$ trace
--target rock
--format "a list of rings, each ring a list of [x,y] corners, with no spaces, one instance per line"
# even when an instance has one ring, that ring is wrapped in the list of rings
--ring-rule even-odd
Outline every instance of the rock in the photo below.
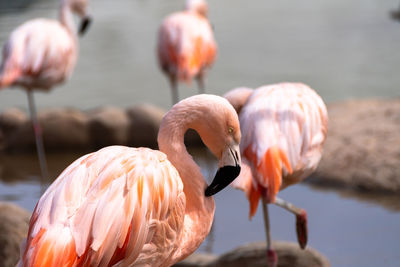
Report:
[[[309,181],[315,184],[332,187],[344,187],[364,191],[378,193],[400,193],[400,99],[392,100],[354,100],[328,105],[328,111],[329,117],[328,134],[321,161],[317,170]]]
[[[86,149],[89,142],[89,136],[88,119],[86,114],[76,109],[68,108],[48,110],[39,114],[39,120],[42,125],[44,142],[46,149],[51,150],[73,150]]]
[[[26,113],[21,110],[17,108],[11,108],[6,110],[0,114],[0,127],[3,132],[10,132],[16,129],[28,121],[29,119]]]
[[[157,148],[157,137],[160,124],[165,111],[157,107],[147,104],[142,104],[124,110],[116,107],[101,107],[88,112],[84,112],[71,108],[54,108],[39,112],[38,117],[41,127],[43,135],[43,140],[46,152],[64,150],[75,151],[88,151],[96,150],[109,145],[125,145],[137,147],[144,147]],[[11,152],[28,152],[36,151],[36,147],[32,124],[30,119],[27,114],[18,109],[13,108],[0,113],[0,151]],[[189,146],[204,146],[197,133],[190,129],[185,135],[185,143]]]
[[[316,267],[326,267],[330,266],[329,261],[321,254],[315,250],[309,247],[304,250],[300,249],[298,244],[296,243],[280,241],[273,241],[273,247],[278,255],[278,267],[290,267],[294,266],[299,267],[307,267],[311,266]],[[255,242],[240,247],[220,256],[216,264],[216,267],[223,267],[227,266],[232,267],[249,267],[266,266],[267,256],[266,246],[265,242]]]
[[[0,202],[0,262],[2,267],[14,267],[19,259],[19,250],[21,241],[26,237],[28,231],[30,216],[29,212],[13,204],[5,202]]]
[[[128,138],[129,134],[130,122],[128,115],[126,111],[115,107],[103,107],[96,109],[88,114],[89,118],[89,126],[90,138],[95,150],[106,146],[113,145],[128,145]]]
[[[0,150],[7,149],[10,143],[15,143],[15,131],[19,129],[23,125],[30,121],[26,113],[19,109],[15,108],[11,108],[6,110],[0,114]]]
[[[162,118],[165,113],[165,111],[157,107],[147,104],[143,104],[132,107],[127,110],[128,117],[130,122],[129,137],[129,143],[131,146],[138,147],[145,146],[143,147],[157,148],[157,139],[158,131]]]
[[[219,257],[211,254],[193,254],[186,259],[174,265],[178,267],[241,267],[266,267],[267,259],[266,242],[254,242],[239,247],[220,256]],[[300,249],[298,244],[296,243],[280,241],[273,241],[273,247],[278,255],[278,267],[329,267],[330,264],[326,257],[315,250],[309,247],[304,250]]]
[[[78,110],[70,108],[60,108],[56,109],[50,109],[39,113],[38,118],[43,134],[43,140],[46,152],[58,150],[78,150],[87,149],[89,141],[88,121],[86,115],[82,112]],[[26,121],[19,127],[13,131],[13,138],[8,140],[7,150],[12,151],[34,151],[36,148],[32,124],[30,120]]]
[[[205,253],[194,253],[182,261],[172,266],[177,267],[214,267],[218,258],[216,255]]]

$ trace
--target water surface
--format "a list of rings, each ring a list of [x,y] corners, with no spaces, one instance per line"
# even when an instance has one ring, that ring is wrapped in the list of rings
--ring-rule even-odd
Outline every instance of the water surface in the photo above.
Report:
[[[212,0],[210,4],[210,17],[219,47],[219,54],[214,66],[209,73],[206,86],[209,93],[221,94],[237,86],[257,87],[264,84],[286,81],[301,81],[307,83],[318,91],[326,102],[358,97],[391,97],[399,95],[400,76],[396,74],[400,66],[400,54],[397,47],[400,42],[400,24],[390,18],[389,11],[398,7],[398,0],[335,0],[314,0],[302,1],[280,0],[254,0],[249,3],[237,0],[223,1]],[[91,2],[91,13],[94,20],[86,36],[80,38],[81,51],[77,67],[69,82],[48,93],[37,93],[38,107],[71,106],[86,109],[102,105],[128,106],[136,103],[147,102],[168,108],[170,104],[170,92],[166,77],[159,71],[155,51],[157,30],[164,16],[183,7],[183,0],[120,0],[116,1],[96,0]],[[0,13],[0,45],[5,42],[10,32],[18,25],[29,19],[40,17],[57,18],[58,0],[35,0],[25,10],[4,9]],[[27,107],[26,95],[18,90],[5,90],[0,93],[0,110],[14,106]],[[181,98],[197,93],[196,85],[180,86]]]

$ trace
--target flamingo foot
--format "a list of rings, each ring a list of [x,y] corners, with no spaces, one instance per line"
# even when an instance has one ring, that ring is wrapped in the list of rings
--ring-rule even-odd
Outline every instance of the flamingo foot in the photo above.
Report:
[[[298,242],[301,248],[301,249],[305,249],[305,248],[307,244],[308,235],[307,218],[307,213],[305,210],[301,210],[301,212],[300,213],[296,215],[296,229]]]
[[[270,267],[277,267],[278,260],[277,253],[276,254],[275,250],[271,249],[267,249],[267,266]]]

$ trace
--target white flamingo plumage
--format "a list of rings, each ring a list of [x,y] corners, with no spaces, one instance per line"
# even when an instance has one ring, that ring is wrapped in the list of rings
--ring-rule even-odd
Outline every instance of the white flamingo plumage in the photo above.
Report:
[[[278,192],[290,185],[296,184],[311,174],[316,168],[321,158],[323,145],[325,141],[327,132],[327,109],[322,99],[316,92],[306,85],[301,83],[282,83],[264,86],[254,90],[244,87],[235,89],[224,95],[238,112],[242,131],[241,150],[243,162],[241,175],[234,181],[233,186],[244,191],[250,203],[250,219],[256,212],[259,203],[262,199],[262,203],[266,232],[269,264],[273,266],[277,265],[277,257],[271,246],[271,240],[267,204],[275,204],[288,210],[296,215],[296,226],[298,241],[302,249],[307,245],[307,212],[277,197]]]

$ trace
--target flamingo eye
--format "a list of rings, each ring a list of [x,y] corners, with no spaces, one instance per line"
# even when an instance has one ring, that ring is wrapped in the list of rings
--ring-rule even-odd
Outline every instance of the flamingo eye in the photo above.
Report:
[[[229,127],[228,130],[229,133],[233,133],[234,130],[233,127]]]

